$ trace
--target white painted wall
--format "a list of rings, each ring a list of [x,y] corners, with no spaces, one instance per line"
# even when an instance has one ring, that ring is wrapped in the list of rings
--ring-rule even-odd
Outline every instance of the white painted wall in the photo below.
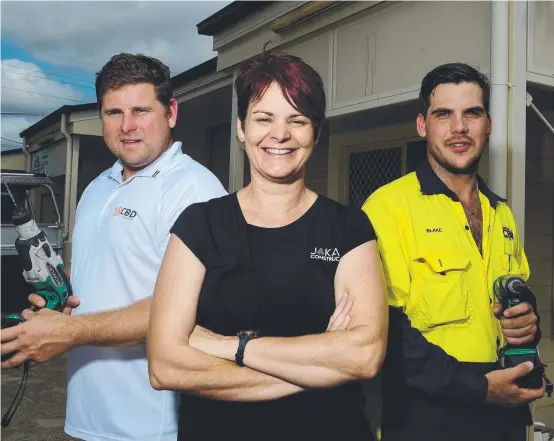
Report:
[[[485,73],[490,72],[490,32],[491,6],[489,2],[407,2],[403,3],[383,2],[377,5],[361,2],[354,2],[320,15],[282,34],[270,33],[272,20],[265,17],[267,23],[248,32],[245,28],[241,39],[229,40],[218,47],[218,68],[223,69],[237,64],[249,57],[261,52],[265,43],[271,41],[269,48],[285,51],[299,56],[318,70],[324,80],[329,102],[328,108],[330,116],[352,113],[381,105],[410,100],[416,98],[422,77],[435,66],[452,61],[463,61],[475,66]],[[469,25],[472,32],[465,32],[463,39],[453,28],[466,29]],[[275,11],[274,21],[284,11]]]
[[[330,102],[331,92],[330,87],[332,74],[331,69],[332,51],[331,53],[332,41],[332,36],[329,32],[324,34],[314,37],[291,46],[286,46],[282,49],[287,53],[301,58],[319,73],[324,83],[325,91],[327,98],[327,109],[330,109]]]
[[[528,4],[529,11],[528,16],[529,23],[528,46],[528,71],[554,78],[554,12],[554,2],[548,1],[533,1]]]
[[[329,27],[346,18],[367,10],[380,3],[386,6],[386,2],[372,1],[364,1],[344,2],[339,6],[304,21],[284,31],[274,30],[277,24],[282,25],[284,21],[291,23],[305,16],[306,9],[313,9],[313,5],[305,5],[311,2],[289,1],[277,1],[256,14],[248,16],[214,36],[214,50],[218,50],[218,70],[223,70],[235,65],[261,52],[266,44],[268,49],[276,49],[281,50],[307,36],[319,35],[333,30]]]
[[[489,2],[411,2],[405,4],[387,8],[378,13],[339,26],[335,32],[335,71],[334,82],[335,94],[332,108],[338,108],[376,99],[385,95],[400,94],[418,89],[424,75],[435,66],[448,62],[461,61],[472,65],[488,73],[490,62],[490,22],[491,10]],[[469,25],[472,31],[463,33],[462,39],[459,32],[452,32],[452,29],[467,29]]]

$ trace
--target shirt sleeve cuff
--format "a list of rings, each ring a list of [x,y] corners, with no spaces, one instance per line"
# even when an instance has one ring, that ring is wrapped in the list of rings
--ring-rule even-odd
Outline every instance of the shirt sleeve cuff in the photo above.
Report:
[[[488,388],[488,381],[485,375],[481,373],[464,369],[459,369],[458,386],[458,397],[465,402],[475,404],[484,404],[487,396]]]

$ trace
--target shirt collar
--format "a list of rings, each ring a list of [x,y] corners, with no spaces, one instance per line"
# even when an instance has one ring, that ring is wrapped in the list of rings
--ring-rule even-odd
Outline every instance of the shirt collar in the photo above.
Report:
[[[182,143],[180,142],[174,142],[170,148],[168,149],[152,163],[143,169],[139,171],[133,176],[143,176],[155,178],[157,176],[169,166],[176,155],[182,154],[182,149],[181,151]],[[111,168],[110,176],[119,182],[122,182],[123,165],[120,160],[117,160]]]
[[[416,174],[420,184],[421,193],[425,195],[429,195],[444,194],[454,201],[459,203],[459,199],[455,193],[447,187],[445,183],[438,177],[431,167],[428,161],[424,161],[416,170]],[[506,199],[499,196],[490,190],[482,178],[477,174],[478,190],[488,198],[492,208],[496,208],[497,202],[506,202]]]

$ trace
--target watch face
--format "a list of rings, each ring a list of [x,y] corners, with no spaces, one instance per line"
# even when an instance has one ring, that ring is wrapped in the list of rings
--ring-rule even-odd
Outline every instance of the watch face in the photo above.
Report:
[[[239,333],[239,335],[245,335],[251,338],[257,338],[257,332],[252,330],[244,330]]]

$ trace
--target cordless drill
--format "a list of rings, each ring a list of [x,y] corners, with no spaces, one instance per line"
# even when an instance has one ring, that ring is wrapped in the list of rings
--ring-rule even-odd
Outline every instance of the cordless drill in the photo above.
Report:
[[[516,384],[521,388],[538,389],[542,387],[544,378],[547,385],[546,392],[550,398],[553,391],[553,385],[548,379],[545,374],[545,366],[541,361],[539,355],[538,348],[531,346],[513,346],[508,344],[499,350],[499,360],[502,368],[507,368],[514,367],[526,361],[532,361],[534,368],[530,373],[516,380]],[[529,287],[521,277],[510,275],[500,276],[494,283],[493,288],[495,295],[502,305],[504,310],[518,305],[523,302],[528,301],[533,295]]]
[[[59,311],[63,310],[68,298],[72,293],[71,286],[63,271],[64,265],[60,256],[55,253],[44,232],[40,229],[29,211],[23,207],[18,205],[6,182],[1,179],[14,205],[15,209],[12,215],[12,221],[16,228],[18,235],[15,244],[23,269],[23,277],[45,301],[45,307],[50,309]],[[20,385],[10,405],[0,421],[1,427],[8,427],[23,397],[26,386],[30,362],[26,360]],[[2,318],[2,329],[18,325],[23,322],[23,318],[18,314],[11,314]],[[1,355],[1,361],[7,360],[15,354],[10,353]]]
[[[15,244],[23,269],[23,276],[26,282],[32,286],[38,295],[44,298],[46,308],[59,311],[63,310],[68,298],[73,293],[69,282],[63,271],[64,265],[60,256],[55,253],[44,232],[38,226],[28,210],[18,205],[6,182],[2,181],[15,207],[11,220],[16,227],[18,234]],[[11,314],[2,318],[2,328],[12,327],[24,321],[19,314]],[[9,359],[14,354],[2,354],[2,361]]]

